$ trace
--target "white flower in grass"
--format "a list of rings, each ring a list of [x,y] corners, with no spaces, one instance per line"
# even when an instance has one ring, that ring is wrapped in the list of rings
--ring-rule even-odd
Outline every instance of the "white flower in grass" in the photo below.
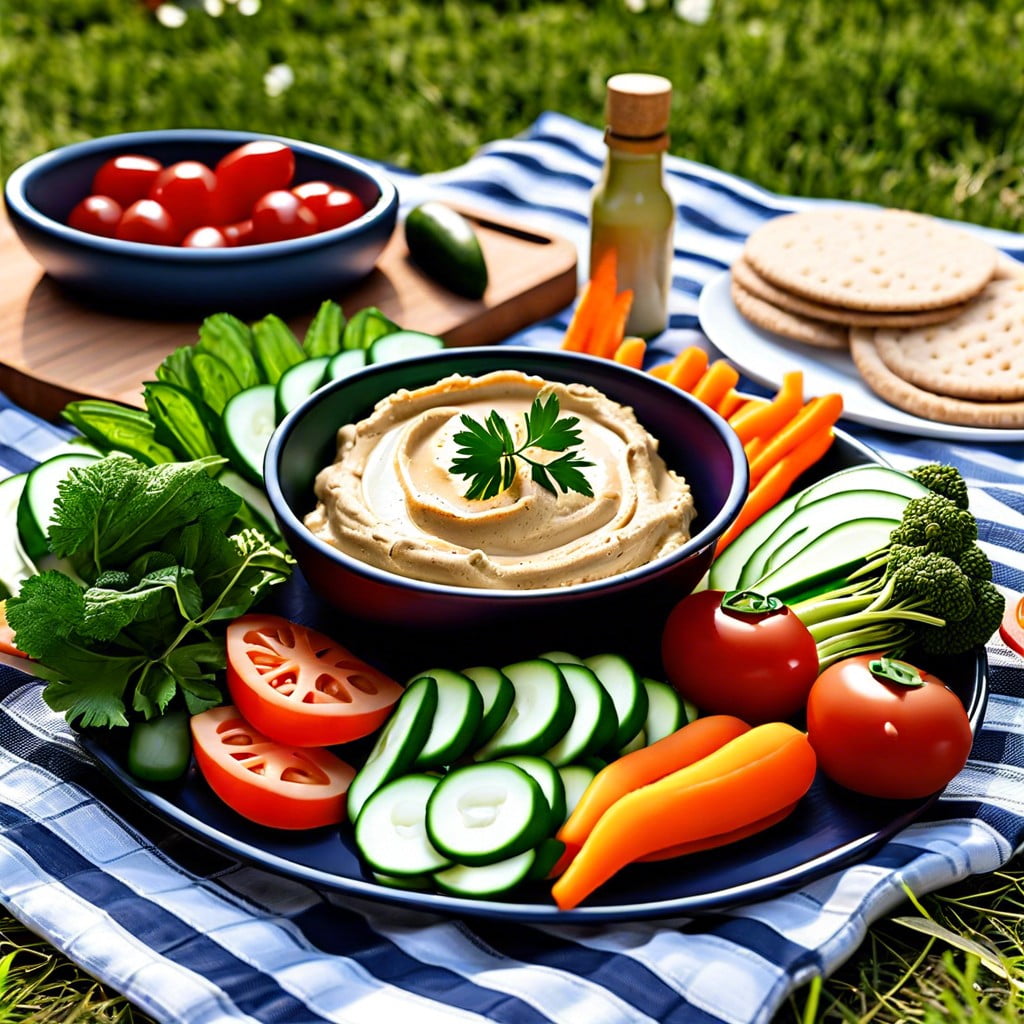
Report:
[[[624,0],[627,10],[633,13],[640,13],[646,10],[647,5],[646,0]]]
[[[237,9],[240,14],[247,16],[255,15],[260,10],[261,0],[237,0]]]
[[[154,13],[157,20],[162,26],[169,28],[178,28],[185,24],[187,17],[187,12],[175,4],[169,3],[164,3],[155,9]]]
[[[282,94],[294,84],[295,78],[293,70],[286,64],[277,64],[270,67],[264,75],[264,87],[268,96],[276,97]]]
[[[709,20],[714,4],[714,0],[676,0],[674,10],[678,17],[692,24],[701,25]]]
[[[223,0],[203,0],[203,7],[206,14],[213,17],[219,17],[224,13],[225,7]]]

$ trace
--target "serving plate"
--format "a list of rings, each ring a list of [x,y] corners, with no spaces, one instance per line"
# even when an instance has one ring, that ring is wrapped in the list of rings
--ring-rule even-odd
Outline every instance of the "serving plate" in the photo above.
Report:
[[[232,812],[210,790],[193,764],[179,783],[150,787],[139,784],[124,768],[123,752],[112,745],[110,732],[83,735],[82,742],[104,771],[134,799],[175,827],[220,851],[280,874],[332,890],[428,912],[549,923],[592,923],[708,913],[729,906],[771,898],[865,857],[926,811],[936,797],[913,801],[886,801],[859,797],[819,777],[791,816],[757,836],[704,854],[628,868],[591,896],[584,906],[560,912],[550,898],[549,885],[538,883],[515,891],[505,900],[472,900],[378,885],[356,854],[350,826],[289,833],[256,826]],[[298,575],[276,594],[274,611],[327,632],[399,678],[431,664],[469,665],[473,638],[454,631],[431,642],[418,639],[413,663],[399,661],[404,644],[393,633],[378,635],[361,624],[326,619],[324,611]],[[960,698],[975,729],[981,721],[987,698],[987,663],[983,649],[935,665],[922,660],[921,667],[939,674]],[[610,624],[608,648],[636,657],[647,671],[657,652],[661,623],[640,608],[633,621]],[[880,460],[870,449],[839,431],[829,454],[795,486],[851,465]],[[356,764],[366,745],[337,750],[341,756]],[[618,641],[631,636],[627,651]],[[540,653],[523,649],[520,657]]]
[[[702,328],[716,348],[750,378],[769,387],[779,387],[784,372],[802,370],[806,391],[810,394],[838,392],[843,396],[844,417],[866,425],[921,437],[968,441],[1007,442],[1024,440],[1024,429],[983,428],[941,423],[917,417],[885,402],[865,385],[848,353],[815,348],[760,328],[743,317],[732,301],[730,271],[724,271],[703,287],[698,304],[698,316]]]

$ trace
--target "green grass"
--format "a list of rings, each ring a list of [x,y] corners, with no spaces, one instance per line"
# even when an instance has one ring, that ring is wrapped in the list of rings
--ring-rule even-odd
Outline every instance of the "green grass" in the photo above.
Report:
[[[166,30],[133,0],[5,0],[0,5],[0,176],[35,154],[71,141],[108,133],[156,127],[215,126],[290,134],[426,172],[461,164],[483,143],[519,132],[544,110],[558,110],[599,126],[606,76],[625,69],[664,72],[676,83],[671,152],[735,172],[777,192],[873,201],[1015,230],[1024,220],[1024,11],[1016,0],[808,0],[798,3],[717,0],[706,25],[690,25],[653,0],[643,14],[630,14],[621,1],[389,3],[378,0],[266,0],[256,17],[244,17],[230,5],[221,19],[193,14],[181,30]],[[1007,870],[926,898],[921,905],[947,937],[931,937],[899,919],[923,919],[911,903],[874,928],[853,958],[824,985],[801,989],[778,1015],[777,1024],[940,1024],[1011,1024],[1024,1014],[1024,877],[1020,858]],[[10,918],[0,917],[0,1022],[145,1022],[149,1019],[100,986]],[[282,62],[292,67],[295,84],[279,97],[266,95],[265,71]],[[963,947],[980,942],[1006,977]]]

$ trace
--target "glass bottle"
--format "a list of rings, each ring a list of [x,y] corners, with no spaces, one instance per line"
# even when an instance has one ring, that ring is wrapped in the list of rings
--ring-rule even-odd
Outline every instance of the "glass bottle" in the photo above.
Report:
[[[625,334],[648,338],[661,332],[667,325],[675,214],[674,204],[664,185],[663,155],[668,146],[668,129],[672,84],[667,78],[651,74],[629,73],[612,76],[607,83],[606,124],[605,139],[608,150],[602,175],[592,194],[590,261],[591,276],[608,249],[614,249],[617,272],[617,290],[633,289],[633,299]]]

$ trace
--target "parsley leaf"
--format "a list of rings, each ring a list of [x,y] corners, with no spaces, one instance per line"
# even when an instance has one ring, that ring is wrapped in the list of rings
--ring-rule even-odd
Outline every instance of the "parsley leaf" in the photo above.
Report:
[[[552,493],[574,491],[592,498],[593,491],[582,470],[593,465],[570,450],[582,444],[578,417],[569,416],[559,420],[560,407],[557,395],[551,394],[545,402],[539,395],[524,415],[526,438],[517,448],[507,422],[493,409],[482,424],[465,413],[459,418],[464,429],[453,436],[459,446],[450,471],[469,480],[466,497],[472,499],[489,499],[511,486],[516,474],[516,460],[520,459],[531,467],[531,480]],[[543,463],[524,454],[530,448],[566,453],[551,461]]]

